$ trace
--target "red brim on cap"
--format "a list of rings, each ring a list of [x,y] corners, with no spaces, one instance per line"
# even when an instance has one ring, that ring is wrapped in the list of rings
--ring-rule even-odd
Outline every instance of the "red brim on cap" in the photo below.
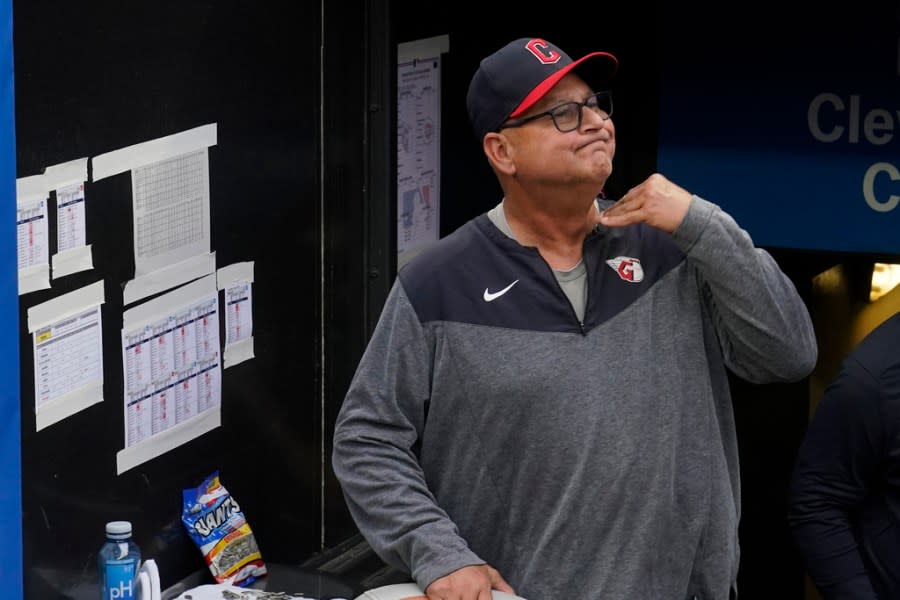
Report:
[[[588,54],[557,71],[552,74],[536,86],[513,111],[508,118],[517,118],[529,109],[536,103],[565,76],[575,68],[586,60],[594,57],[601,56],[605,57],[611,60],[613,64],[613,74],[617,68],[618,62],[615,56],[606,52],[595,52]]]

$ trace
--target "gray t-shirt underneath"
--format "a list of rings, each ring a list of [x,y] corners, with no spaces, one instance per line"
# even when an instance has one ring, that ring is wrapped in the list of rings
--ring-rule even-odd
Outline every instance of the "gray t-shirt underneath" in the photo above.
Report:
[[[587,296],[586,271],[583,260],[579,260],[574,266],[567,270],[553,269],[554,274],[562,290],[569,300],[579,320],[583,322]],[[487,213],[493,224],[507,236],[517,241],[506,219],[502,201]]]

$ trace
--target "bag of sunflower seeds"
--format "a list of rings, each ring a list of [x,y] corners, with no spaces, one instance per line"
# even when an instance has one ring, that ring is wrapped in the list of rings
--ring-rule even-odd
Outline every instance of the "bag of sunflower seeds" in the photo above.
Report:
[[[216,582],[244,587],[266,574],[267,570],[250,527],[238,504],[221,483],[217,470],[197,487],[183,490],[183,504],[182,521],[192,539],[201,551]]]

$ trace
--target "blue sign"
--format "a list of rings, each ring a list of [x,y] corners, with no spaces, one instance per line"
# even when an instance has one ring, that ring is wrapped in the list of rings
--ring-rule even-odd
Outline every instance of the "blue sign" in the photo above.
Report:
[[[3,532],[3,540],[0,544],[0,579],[3,583],[3,597],[15,600],[23,598],[21,479],[20,452],[20,420],[18,335],[11,334],[19,331],[17,255],[15,223],[16,207],[16,187],[12,18],[11,0],[0,0],[0,118],[0,205],[7,216],[0,220],[0,228],[6,228],[6,234],[0,234],[0,255],[6,262],[6,267],[0,268],[0,327],[6,334],[0,337],[0,381],[5,382],[0,391],[0,450],[0,528]]]
[[[776,3],[754,5],[752,12],[709,30],[702,15],[692,14],[681,5],[666,18],[665,29],[674,33],[666,43],[660,95],[659,171],[685,188],[725,208],[760,246],[900,255],[900,13],[895,5],[864,1],[842,6],[838,12],[817,7],[815,15],[786,16]]]

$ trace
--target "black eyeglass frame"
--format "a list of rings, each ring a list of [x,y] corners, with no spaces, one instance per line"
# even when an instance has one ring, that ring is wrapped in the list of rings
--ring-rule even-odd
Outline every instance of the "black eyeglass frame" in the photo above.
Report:
[[[550,116],[556,129],[561,133],[565,133],[577,130],[581,127],[583,120],[583,110],[588,107],[588,103],[595,98],[604,97],[608,98],[608,110],[605,117],[602,117],[604,121],[609,119],[613,113],[613,104],[612,93],[608,90],[604,90],[590,95],[582,102],[572,101],[561,103],[541,113],[527,117],[509,120],[499,126],[495,132],[498,132],[506,128],[515,128],[520,127],[543,117]],[[577,105],[578,109],[576,125],[569,129],[562,129],[559,125],[554,114],[557,111],[561,108],[570,105]],[[599,107],[599,101],[596,106]]]

